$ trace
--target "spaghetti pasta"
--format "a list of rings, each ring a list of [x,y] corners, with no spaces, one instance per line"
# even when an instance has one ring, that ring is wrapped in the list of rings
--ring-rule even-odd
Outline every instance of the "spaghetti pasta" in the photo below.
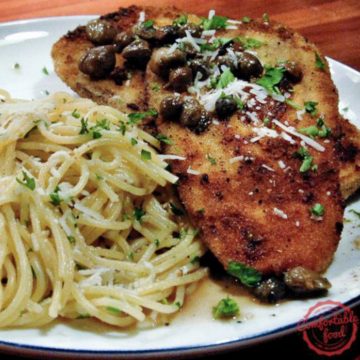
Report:
[[[157,139],[139,128],[131,118],[110,107],[98,105],[89,100],[74,98],[65,93],[57,93],[45,99],[30,102],[11,99],[6,92],[1,91],[0,116],[0,307],[0,327],[42,326],[59,317],[67,318],[92,317],[115,326],[124,327],[141,322],[143,326],[154,321],[162,324],[170,314],[178,312],[187,294],[208,273],[197,260],[205,250],[186,216],[174,216],[170,206],[176,202],[171,186],[178,178],[166,169],[167,164],[156,152],[160,145]]]

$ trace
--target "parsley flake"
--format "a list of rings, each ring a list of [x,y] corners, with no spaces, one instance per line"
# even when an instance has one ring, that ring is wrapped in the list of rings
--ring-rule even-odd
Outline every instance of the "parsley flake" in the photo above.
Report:
[[[172,145],[173,143],[171,139],[164,135],[159,133],[159,134],[156,135],[156,137],[159,141],[164,143],[168,145]]]
[[[306,101],[308,102],[304,102],[304,105],[305,111],[313,116],[317,116],[316,115],[318,111],[317,108],[318,102],[310,101]]]
[[[49,75],[49,73],[46,67],[44,67],[43,66],[42,71],[45,75]]]
[[[142,221],[143,216],[146,214],[145,211],[141,208],[135,208],[134,211],[133,215],[135,219],[136,220],[141,223]]]
[[[214,15],[211,19],[206,19],[205,17],[202,21],[201,25],[202,25],[204,30],[210,30],[225,29],[227,25],[228,18],[227,17]]]
[[[284,75],[285,69],[282,67],[265,67],[265,73],[261,78],[256,81],[257,84],[262,86],[271,94],[275,93],[279,93],[279,89],[275,86],[278,85],[282,79]]]
[[[231,318],[239,314],[239,307],[237,303],[232,299],[231,300],[230,296],[219,301],[219,303],[214,307],[213,308],[213,315],[215,319],[224,318]]]
[[[139,123],[139,122],[148,117],[153,117],[158,115],[157,111],[154,109],[149,109],[148,111],[144,112],[137,112],[129,114],[128,115],[128,119],[130,120],[127,122],[131,125],[135,125]]]
[[[16,178],[16,181],[20,184],[28,188],[33,191],[34,190],[36,186],[35,179],[31,177],[29,177],[25,171],[22,171],[23,176],[23,180],[21,180],[18,178]]]
[[[149,19],[149,20],[144,21],[142,24],[142,26],[146,29],[152,28],[154,24],[154,21]]]
[[[206,157],[207,159],[210,163],[212,165],[216,165],[217,162],[215,158],[211,157],[208,153]]]
[[[229,68],[226,68],[224,72],[220,75],[219,81],[217,83],[216,88],[218,89],[222,89],[228,86],[228,84],[229,84],[235,80],[235,77]]]
[[[311,214],[312,214],[318,217],[323,216],[325,212],[324,206],[322,204],[318,203],[316,203],[311,209]]]
[[[187,24],[188,20],[188,16],[185,14],[183,14],[178,17],[179,18],[174,19],[173,24],[174,25],[182,26],[186,24]]]
[[[135,138],[131,138],[131,145],[134,146],[137,144],[138,144],[138,142]]]
[[[244,16],[241,20],[242,23],[250,23],[251,22],[251,18],[247,16]]]
[[[123,312],[119,309],[115,307],[109,306],[107,306],[106,309],[109,313],[111,313],[115,315],[118,315],[122,313]]]
[[[83,118],[81,118],[81,128],[79,134],[85,134],[89,133],[88,124],[88,120]]]
[[[252,287],[259,283],[262,277],[261,273],[259,272],[254,268],[252,268],[242,263],[236,262],[231,260],[228,264],[227,271],[229,274],[239,279],[242,284],[249,287]]]
[[[151,157],[151,152],[150,152],[146,150],[142,149],[141,152],[141,159],[145,161],[151,160],[152,156]]]
[[[320,69],[321,70],[325,70],[325,63],[324,61],[318,53],[315,53],[315,64],[316,68]]]

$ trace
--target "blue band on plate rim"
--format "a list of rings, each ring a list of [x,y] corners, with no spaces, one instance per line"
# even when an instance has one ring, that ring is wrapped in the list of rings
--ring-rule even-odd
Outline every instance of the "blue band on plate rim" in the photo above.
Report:
[[[32,355],[44,355],[49,354],[64,357],[75,355],[82,357],[93,357],[101,355],[109,358],[122,356],[131,357],[151,357],[155,356],[162,357],[169,354],[173,357],[205,353],[210,350],[212,354],[221,351],[239,349],[243,347],[247,347],[257,343],[266,341],[281,335],[287,335],[296,330],[298,322],[269,331],[265,331],[254,336],[246,337],[239,339],[207,345],[197,344],[199,345],[185,346],[159,349],[137,350],[96,350],[74,349],[56,348],[37,346],[19,344],[0,340],[0,350],[8,353],[12,353]],[[320,316],[327,317],[333,315],[335,311],[331,310],[310,318],[309,322],[315,322]],[[343,304],[349,307],[353,307],[360,303],[360,295]],[[340,309],[339,313],[343,311]]]

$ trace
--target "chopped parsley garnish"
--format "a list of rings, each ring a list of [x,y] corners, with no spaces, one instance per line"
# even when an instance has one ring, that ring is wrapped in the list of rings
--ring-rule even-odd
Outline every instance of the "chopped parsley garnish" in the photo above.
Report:
[[[262,16],[263,22],[269,23],[270,19],[268,14],[266,13],[265,12]]]
[[[316,203],[311,209],[311,214],[315,215],[315,216],[319,217],[324,215],[325,210],[323,205],[319,203]]]
[[[300,132],[309,136],[315,137],[316,136],[319,134],[319,129],[314,125],[304,128],[302,128],[301,127]]]
[[[312,156],[307,156],[304,158],[299,170],[300,170],[301,174],[302,173],[309,171],[312,168],[313,158]]]
[[[143,216],[146,214],[145,211],[141,208],[135,208],[134,211],[133,215],[135,219],[136,220],[141,223],[142,221]]]
[[[159,141],[164,143],[168,145],[172,145],[173,144],[172,140],[168,138],[168,137],[164,135],[159,133],[159,134],[156,135],[156,137]]]
[[[300,147],[300,148],[295,154],[294,153],[295,157],[302,159],[303,161],[300,167],[299,171],[302,173],[304,173],[312,169],[313,163],[313,158],[305,147]]]
[[[160,87],[161,88],[159,84],[155,83],[154,82],[151,86],[151,89],[156,92],[160,91]]]
[[[229,297],[228,297],[219,301],[219,303],[214,307],[213,308],[213,314],[214,318],[218,319],[221,318],[231,318],[239,314],[239,307],[238,305],[234,300]]]
[[[331,133],[331,129],[326,126],[322,117],[318,118],[316,126],[314,125],[304,128],[300,129],[300,132],[307,135],[312,137],[316,137],[317,136],[321,138],[325,138],[329,136]]]
[[[200,257],[197,255],[193,257],[190,261],[191,264],[196,264],[200,262]]]
[[[265,44],[263,41],[258,40],[254,38],[238,37],[237,37],[233,40],[240,42],[245,50],[250,49],[255,49],[260,47]]]
[[[325,63],[324,61],[318,53],[315,53],[315,64],[316,68],[320,69],[321,70],[325,70]]]
[[[244,105],[245,106],[243,102],[238,96],[234,96],[233,98],[235,101],[238,109],[240,110],[244,109]]]
[[[262,276],[260,272],[253,268],[246,265],[245,264],[233,261],[230,261],[228,264],[227,271],[229,274],[239,279],[242,284],[246,286],[251,287],[255,286],[261,280]]]
[[[217,162],[215,158],[211,157],[208,153],[206,157],[207,159],[210,163],[212,165],[216,165]]]
[[[118,315],[122,313],[123,312],[119,309],[111,306],[107,306],[106,309],[109,313],[111,313],[115,315]]]
[[[177,301],[173,304],[176,306],[180,309],[182,305],[181,304],[179,301]]]
[[[308,102],[304,102],[304,105],[305,111],[313,116],[316,116],[318,111],[317,108],[318,102],[310,101],[306,101]]]
[[[156,110],[154,109],[149,109],[148,111],[144,112],[137,112],[129,114],[128,113],[129,124],[131,125],[135,125],[137,124],[145,118],[152,116],[157,116],[158,114]]]
[[[155,246],[158,247],[159,247],[160,243],[159,239],[155,239],[154,242]]]
[[[210,30],[225,29],[227,25],[228,18],[227,17],[214,15],[211,19],[207,19],[205,18],[203,19],[201,24],[202,24],[204,30]]]
[[[250,23],[251,22],[251,18],[247,16],[244,16],[241,20],[242,23]]]
[[[75,237],[71,236],[67,236],[67,238],[70,243],[71,244],[75,244],[76,240],[75,241]]]
[[[16,178],[16,181],[20,184],[28,188],[33,191],[34,190],[36,186],[35,179],[31,177],[29,177],[25,171],[22,171],[23,176],[23,180],[21,180],[18,178]]]
[[[13,68],[17,70],[20,69],[20,64],[19,63],[15,63],[13,66]]]
[[[143,22],[142,26],[146,29],[152,28],[154,24],[154,21],[152,20],[147,20]]]
[[[104,130],[110,130],[110,125],[108,120],[107,119],[103,119],[101,120],[96,122],[96,125],[90,128],[90,132],[92,135],[93,139],[97,139],[102,137],[102,135],[101,131]]]
[[[78,109],[74,109],[71,115],[73,116],[71,117],[78,118],[76,119],[80,118],[81,115],[80,114],[77,110]]]
[[[173,25],[176,25],[181,26],[187,24],[188,20],[188,16],[185,14],[183,14],[181,15],[173,21]]]
[[[138,142],[135,138],[131,138],[131,145],[133,145],[133,146],[137,144],[138,144]]]
[[[170,202],[170,207],[173,214],[177,216],[181,216],[185,215],[185,213],[183,209],[176,206],[175,204],[171,203]]]
[[[301,110],[303,108],[298,104],[289,99],[286,99],[285,102],[287,104],[293,108],[297,110]]]
[[[232,40],[231,38],[222,38],[218,37],[220,38],[215,38],[212,42],[204,43],[205,44],[200,44],[200,50],[201,52],[208,51],[214,51],[220,47],[226,44]]]
[[[200,214],[204,214],[205,213],[205,209],[203,208],[201,208],[196,211]]]
[[[284,75],[285,69],[282,67],[265,67],[265,73],[261,78],[256,81],[257,84],[263,86],[270,94],[274,93],[278,93],[280,92],[276,85],[278,85],[282,79]]]
[[[264,125],[269,125],[270,123],[270,119],[267,117],[265,117],[263,121],[264,123]]]
[[[151,152],[150,152],[146,150],[142,149],[141,152],[141,159],[145,161],[150,160],[151,160],[152,156],[151,157]]]
[[[235,77],[229,68],[226,68],[224,72],[221,74],[216,86],[216,88],[221,89],[225,88],[229,84],[235,80]]]
[[[45,75],[49,75],[49,73],[46,67],[44,67],[43,66],[42,71]]]
[[[79,134],[85,134],[89,133],[88,124],[88,120],[83,118],[81,118],[81,128]]]
[[[57,188],[53,191],[55,192],[50,193],[49,198],[50,196],[51,202],[54,206],[59,206],[63,199],[60,196],[58,192],[60,190]]]
[[[120,122],[119,128],[117,130],[121,132],[122,136],[123,134],[124,136],[127,129],[126,124],[124,122]]]

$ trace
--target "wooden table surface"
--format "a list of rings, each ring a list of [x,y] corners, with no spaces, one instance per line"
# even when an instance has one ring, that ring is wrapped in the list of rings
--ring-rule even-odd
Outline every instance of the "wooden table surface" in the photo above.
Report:
[[[264,1],[248,0],[165,0],[121,0],[115,1],[103,0],[0,0],[0,22],[27,18],[64,15],[97,14],[104,13],[115,10],[120,6],[127,6],[131,4],[164,6],[169,5],[175,5],[184,10],[195,12],[201,15],[206,15],[209,9],[215,9],[220,14],[234,18],[239,18],[245,15],[252,17],[260,17],[265,11],[274,19],[284,23],[298,30],[305,36],[317,44],[324,54],[360,70],[360,0],[268,0]]]
[[[205,1],[197,0],[124,0],[120,1],[100,0],[0,0],[0,22],[38,17],[105,13],[115,10],[120,6],[127,6],[131,4],[164,6],[176,4],[182,10],[195,12],[201,15],[207,15],[209,9],[215,9],[217,13],[234,18],[240,18],[245,15],[252,17],[259,17],[266,11],[271,18],[293,27],[319,46],[323,53],[360,71],[360,0],[319,0],[315,1],[307,0],[268,0],[264,1],[246,0],[209,0]],[[295,333],[270,342],[226,355],[226,359],[235,358],[262,358],[273,356],[279,359],[292,357],[296,355],[304,359],[318,359],[319,357],[308,348],[299,333]],[[358,347],[354,346],[341,357],[335,356],[330,359],[359,359],[360,352]],[[360,317],[360,307],[356,306],[355,311]],[[356,342],[360,345],[360,333]]]

